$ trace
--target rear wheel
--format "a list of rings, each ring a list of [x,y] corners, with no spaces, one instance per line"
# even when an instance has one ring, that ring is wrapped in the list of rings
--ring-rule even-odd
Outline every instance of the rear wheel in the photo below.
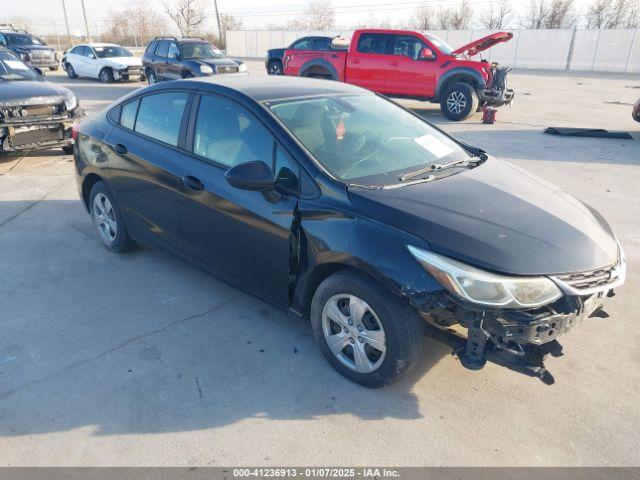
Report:
[[[267,72],[270,75],[283,75],[283,66],[281,61],[277,60],[272,60],[274,61],[269,62]]]
[[[99,80],[103,83],[109,83],[113,82],[114,79],[112,70],[109,68],[103,68],[99,73]]]
[[[478,110],[479,102],[477,93],[473,86],[466,83],[458,82],[448,87],[445,91],[440,102],[441,106],[441,110],[445,117],[453,121],[460,121],[465,119]]]
[[[74,145],[72,144],[70,145],[66,145],[62,146],[62,149],[66,155],[72,155],[74,152]]]
[[[352,270],[345,270],[330,276],[321,283],[314,295],[311,307],[311,320],[314,335],[325,357],[335,370],[351,380],[366,386],[376,388],[393,382],[413,368],[420,357],[423,343],[423,326],[416,312],[407,304],[367,276]]]
[[[73,67],[70,63],[66,63],[65,67],[67,74],[69,78],[73,79],[77,78],[77,75]]]
[[[124,252],[133,247],[134,243],[127,233],[119,208],[113,195],[105,183],[101,181],[97,181],[93,186],[91,190],[89,203],[91,216],[96,230],[100,239],[106,248],[116,253]]]

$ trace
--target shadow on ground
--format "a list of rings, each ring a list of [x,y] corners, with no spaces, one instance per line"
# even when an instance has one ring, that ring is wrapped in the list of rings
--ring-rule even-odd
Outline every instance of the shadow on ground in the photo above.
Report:
[[[412,388],[450,349],[425,337],[426,352],[419,366],[407,377],[386,389],[370,390],[349,382],[331,369],[316,346],[307,322],[286,314],[168,255],[142,247],[127,255],[115,255],[105,250],[94,236],[90,221],[79,201],[45,200],[38,202],[0,202],[0,210],[6,208],[19,213],[0,228],[0,260],[3,333],[0,339],[0,436],[15,436],[93,427],[97,436],[124,433],[172,432],[218,427],[252,418],[277,419],[310,419],[320,416],[356,416],[363,419],[415,419],[432,414],[420,405]],[[48,225],[47,236],[39,234]]]

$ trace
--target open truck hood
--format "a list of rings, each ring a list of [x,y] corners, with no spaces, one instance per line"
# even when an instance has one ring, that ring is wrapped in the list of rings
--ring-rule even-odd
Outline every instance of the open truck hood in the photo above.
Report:
[[[452,52],[452,54],[457,55],[465,54],[468,56],[473,56],[481,52],[490,48],[496,44],[509,41],[514,35],[510,32],[497,32],[473,41],[472,42],[461,47]]]

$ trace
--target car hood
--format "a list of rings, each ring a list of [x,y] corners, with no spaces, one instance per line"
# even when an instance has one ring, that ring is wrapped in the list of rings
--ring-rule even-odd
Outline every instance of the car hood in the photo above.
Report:
[[[115,66],[119,65],[130,66],[141,66],[142,64],[141,60],[136,57],[108,57],[110,58],[101,59],[104,63],[110,65]]]
[[[238,66],[239,64],[238,62],[232,59],[228,58],[204,58],[202,59],[192,60],[196,62],[196,63],[205,64],[212,66]]]
[[[497,32],[476,40],[457,49],[452,52],[453,55],[460,55],[465,54],[468,56],[473,56],[481,52],[490,48],[496,44],[509,41],[513,37],[513,33],[509,32]]]
[[[0,83],[0,106],[29,105],[37,105],[58,103],[74,94],[68,89],[49,82],[40,80],[33,81],[9,81]]]
[[[349,186],[349,197],[357,211],[421,238],[428,242],[433,251],[488,270],[517,275],[559,274],[585,271],[615,264],[618,254],[617,242],[607,223],[597,212],[560,189],[523,169],[494,158],[490,158],[480,166],[439,180],[391,189],[368,190]]]

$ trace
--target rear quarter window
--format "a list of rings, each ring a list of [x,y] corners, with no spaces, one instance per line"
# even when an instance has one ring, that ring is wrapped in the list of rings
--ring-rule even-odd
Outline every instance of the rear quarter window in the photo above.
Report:
[[[137,99],[127,103],[122,106],[120,117],[120,123],[123,127],[134,130],[135,121],[139,103],[139,99]]]
[[[150,42],[145,51],[146,54],[153,54],[155,51],[158,43],[157,41],[154,41]]]
[[[135,123],[135,131],[142,134],[173,146],[177,146],[180,128],[183,114],[188,96],[188,92],[167,92],[147,95],[141,99]]]

